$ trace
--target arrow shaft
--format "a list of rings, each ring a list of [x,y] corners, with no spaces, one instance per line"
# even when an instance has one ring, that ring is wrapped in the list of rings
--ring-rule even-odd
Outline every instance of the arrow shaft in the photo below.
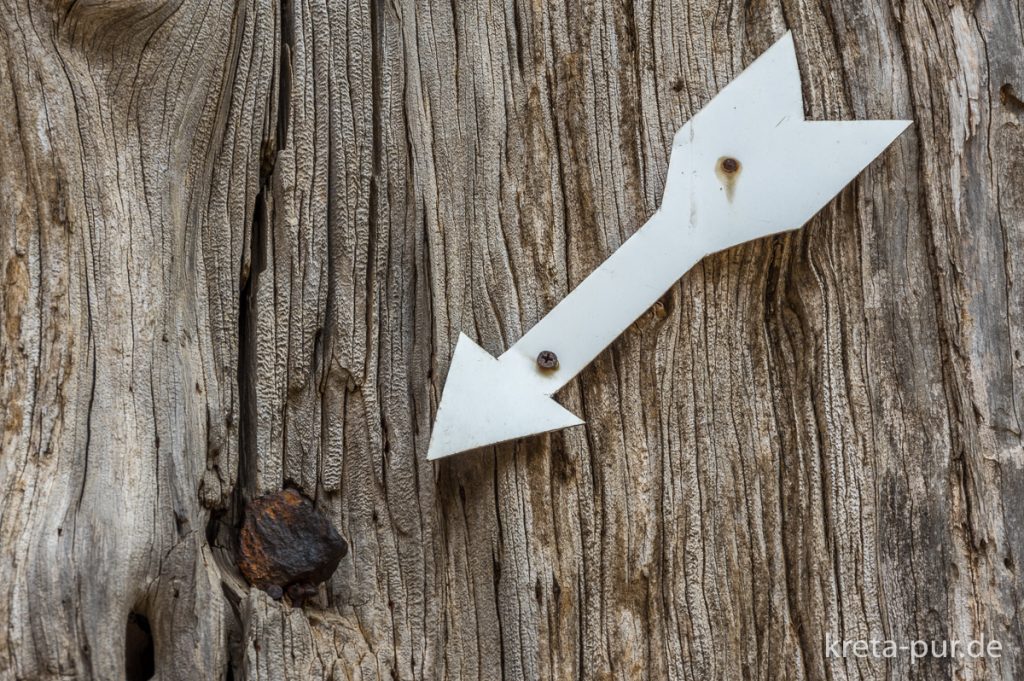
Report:
[[[707,253],[801,226],[907,127],[906,121],[809,122],[804,119],[799,72],[791,34],[786,35],[752,64],[674,135],[662,206],[641,228],[497,360],[463,333],[458,337],[431,437],[428,460],[522,437],[579,425],[582,421],[551,398],[639,317]]]
[[[500,357],[499,361],[519,370],[533,381],[538,391],[550,395],[565,385],[650,307],[687,271],[704,256],[703,239],[693,224],[692,215],[689,224],[681,216],[689,215],[689,211],[670,214],[659,211],[520,339],[517,343]],[[540,370],[536,363],[537,354],[546,350],[557,354],[559,365],[556,370]]]

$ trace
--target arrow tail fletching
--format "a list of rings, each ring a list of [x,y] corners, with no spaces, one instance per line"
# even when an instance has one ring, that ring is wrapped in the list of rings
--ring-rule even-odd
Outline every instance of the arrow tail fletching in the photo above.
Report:
[[[787,33],[679,130],[674,139],[661,211],[672,216],[689,240],[699,243],[704,255],[752,240],[801,227],[873,160],[909,125],[909,121],[805,121],[799,72],[793,38]]]

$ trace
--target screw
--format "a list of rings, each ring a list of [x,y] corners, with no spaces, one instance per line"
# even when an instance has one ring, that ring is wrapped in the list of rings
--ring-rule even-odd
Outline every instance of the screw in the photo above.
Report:
[[[283,595],[283,590],[281,586],[274,584],[272,584],[266,587],[266,592],[272,599],[276,601],[281,599]]]
[[[721,163],[722,170],[727,173],[732,174],[739,170],[739,163],[735,158],[728,157],[723,159]]]
[[[539,353],[536,360],[538,367],[544,370],[554,370],[558,368],[559,362],[556,354],[552,351],[544,350]]]

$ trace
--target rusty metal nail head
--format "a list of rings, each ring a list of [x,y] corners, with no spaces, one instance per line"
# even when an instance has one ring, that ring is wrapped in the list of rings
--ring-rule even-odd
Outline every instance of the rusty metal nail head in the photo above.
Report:
[[[558,368],[559,364],[557,356],[553,351],[545,350],[539,353],[536,360],[538,367],[544,370],[554,370]]]

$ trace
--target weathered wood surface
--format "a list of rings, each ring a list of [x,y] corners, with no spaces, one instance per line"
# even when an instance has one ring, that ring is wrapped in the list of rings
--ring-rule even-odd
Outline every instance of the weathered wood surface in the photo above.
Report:
[[[450,2],[135,2],[0,0],[0,408],[0,678],[121,678],[128,613],[144,614],[153,629],[157,678],[1018,679],[1024,676],[1024,450],[1021,439],[1024,332],[1024,9],[1009,0],[969,2],[548,2],[457,0]],[[673,131],[787,28],[793,29],[811,118],[913,118],[916,125],[804,230],[708,257],[558,397],[588,426],[431,464],[423,458],[456,333],[463,330],[492,352],[503,350],[634,231],[658,205]],[[231,564],[232,539],[246,499],[289,483],[301,487],[334,517],[352,549],[319,597],[302,611],[247,590]],[[825,638],[999,639],[1004,656],[982,660],[827,660]]]

